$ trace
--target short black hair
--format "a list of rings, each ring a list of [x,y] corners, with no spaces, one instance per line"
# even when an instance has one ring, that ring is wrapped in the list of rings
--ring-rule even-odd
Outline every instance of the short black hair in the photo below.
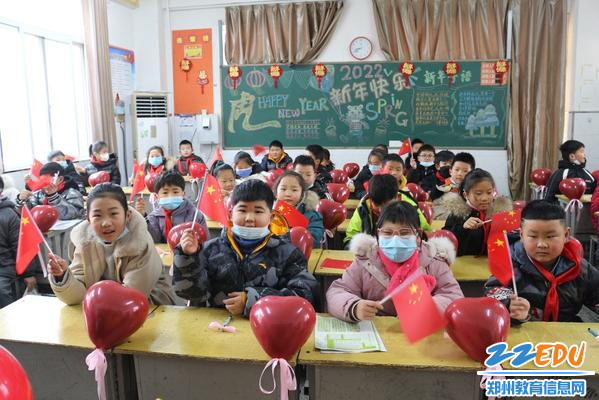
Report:
[[[417,156],[419,156],[422,152],[427,151],[429,151],[433,153],[434,154],[436,154],[436,150],[435,149],[432,145],[428,144],[423,144],[419,149],[417,153]]]
[[[225,171],[230,170],[233,174],[235,177],[235,172],[233,168],[228,164],[225,163],[221,161],[222,162],[218,163],[215,162],[211,171],[210,172],[214,177],[218,177],[218,173]]]
[[[62,167],[61,165],[56,162],[49,162],[45,164],[44,164],[40,170],[40,175],[49,175],[54,176],[57,172],[59,176],[63,176],[65,175],[65,171]]]
[[[418,138],[414,138],[416,139],[411,140],[411,144],[413,145],[418,144],[424,144],[424,141]]]
[[[436,153],[434,161],[435,164],[438,164],[442,162],[452,162],[454,158],[454,153],[448,150],[443,150]]]
[[[493,177],[488,171],[478,168],[471,171],[467,174],[462,182],[459,187],[459,191],[460,195],[464,196],[464,192],[468,192],[474,185],[485,180],[490,181],[494,188],[495,184]]]
[[[405,164],[403,160],[398,154],[392,153],[390,154],[386,154],[383,159],[383,166],[384,166],[389,162],[396,162],[400,163],[404,168],[405,166]]]
[[[370,151],[368,156],[368,160],[373,156],[379,158],[381,161],[382,162],[386,154],[379,150],[374,149]]]
[[[563,161],[564,160],[569,160],[569,155],[574,153],[580,149],[585,147],[585,146],[582,142],[575,140],[568,140],[560,145],[559,149],[561,152]]]
[[[65,157],[65,154],[60,150],[53,150],[48,154],[47,159],[48,162],[52,161],[53,158],[60,156]]]
[[[455,155],[452,162],[451,166],[453,167],[453,165],[457,162],[461,162],[466,163],[470,165],[472,170],[476,169],[476,164],[475,159],[472,155],[471,153],[465,152],[460,152]]]
[[[534,200],[528,203],[522,210],[521,216],[522,220],[541,220],[545,221],[554,220],[559,220],[565,225],[565,212],[563,208],[556,203],[548,200],[540,199],[542,200]]]
[[[274,203],[274,195],[272,189],[264,182],[258,179],[248,179],[236,186],[231,196],[231,200],[233,208],[240,201],[248,202],[261,201],[265,201],[271,211]]]
[[[277,179],[274,184],[273,187],[273,192],[276,193],[279,185],[282,180],[283,179],[290,176],[295,178],[298,182],[302,190],[302,194],[301,195],[303,196],[307,189],[305,181],[302,176],[298,173],[294,171],[284,171]]]
[[[94,200],[101,198],[110,198],[118,201],[123,208],[126,214],[128,207],[127,198],[122,188],[118,185],[110,182],[105,182],[107,183],[102,183],[95,186],[93,188],[89,194],[87,200],[87,210],[88,216],[91,209],[91,206]]]
[[[193,146],[191,142],[192,141],[186,140],[181,140],[179,144],[179,148],[184,145],[189,145],[193,150]]]
[[[324,150],[323,146],[316,144],[311,144],[305,147],[305,149],[311,153],[313,153],[312,154],[316,160],[318,160],[322,161],[324,158]]]
[[[380,229],[385,222],[398,223],[404,225],[408,225],[416,230],[420,230],[420,222],[418,213],[416,207],[406,202],[394,200],[390,202],[383,207],[376,224],[377,229]]]
[[[173,186],[181,188],[183,190],[185,190],[185,181],[182,175],[181,175],[175,170],[168,170],[170,171],[165,171],[159,174],[155,181],[154,186],[154,192],[158,193],[159,190],[165,186]]]
[[[282,149],[283,149],[283,145],[281,141],[277,140],[270,141],[269,148],[275,146],[273,147],[278,147]]]
[[[244,160],[249,164],[252,166],[255,162],[249,153],[248,153],[244,151],[239,151],[234,157],[234,165],[236,165],[239,161]]]
[[[330,161],[330,152],[327,148],[323,148],[324,160]]]
[[[381,205],[398,197],[399,187],[396,178],[389,174],[378,174],[380,175],[375,175],[369,180],[368,195],[375,205]]]
[[[385,153],[386,155],[388,152],[388,145],[381,143],[382,144],[378,144],[372,148],[374,149],[372,150],[379,150]]]
[[[108,148],[108,146],[106,142],[101,140],[98,140],[89,146],[89,155],[92,156],[94,152],[95,153],[99,153],[103,148]]]
[[[316,168],[315,162],[312,157],[305,155],[300,155],[295,158],[294,163],[293,162],[294,167],[298,165],[308,166],[312,166],[315,170]]]

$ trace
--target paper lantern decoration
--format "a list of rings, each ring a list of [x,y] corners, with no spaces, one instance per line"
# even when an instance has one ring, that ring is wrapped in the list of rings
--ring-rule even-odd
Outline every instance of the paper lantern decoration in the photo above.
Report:
[[[445,72],[448,76],[448,85],[450,86],[453,84],[454,80],[454,76],[458,74],[460,69],[459,64],[454,61],[450,61],[445,64],[444,69]]]
[[[415,69],[415,67],[413,63],[409,62],[404,62],[400,64],[399,69],[400,73],[403,75],[404,79],[404,84],[406,88],[409,88],[409,80],[410,76],[414,73]]]
[[[203,96],[204,92],[204,86],[208,84],[209,82],[209,80],[207,74],[205,70],[200,70],[198,76],[198,83],[201,87],[201,93]]]
[[[328,69],[327,68],[324,64],[317,64],[313,66],[312,71],[317,80],[318,86],[320,89],[321,87],[322,79],[324,78],[326,74]]]
[[[188,74],[192,67],[192,61],[186,58],[183,58],[180,62],[179,66],[180,66],[181,71],[182,71],[185,73],[186,77],[186,83],[188,79]]]
[[[236,90],[237,82],[237,81],[242,75],[242,69],[237,65],[231,65],[228,69],[228,75],[233,82],[233,90]]]
[[[494,66],[494,70],[496,75],[499,75],[500,81],[502,84],[504,76],[509,70],[509,64],[507,60],[499,60],[495,62]]]
[[[283,68],[276,64],[272,64],[269,68],[268,72],[271,77],[273,80],[275,90],[278,86],[278,80],[281,76],[283,73]]]

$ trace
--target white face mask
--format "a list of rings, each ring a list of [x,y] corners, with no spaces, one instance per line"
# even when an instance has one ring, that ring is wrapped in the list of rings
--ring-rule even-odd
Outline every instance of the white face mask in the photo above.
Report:
[[[269,226],[261,227],[249,227],[234,225],[232,228],[232,232],[236,235],[242,239],[249,240],[256,240],[261,239],[265,237],[270,233]]]
[[[108,153],[102,153],[100,156],[100,160],[104,162],[108,161],[110,156]]]

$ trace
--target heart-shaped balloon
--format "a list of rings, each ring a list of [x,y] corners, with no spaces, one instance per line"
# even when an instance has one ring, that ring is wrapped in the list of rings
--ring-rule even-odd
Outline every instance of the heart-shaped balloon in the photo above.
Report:
[[[359,164],[355,163],[345,163],[343,167],[343,171],[347,174],[349,178],[354,179],[358,174],[360,170]]]
[[[545,186],[547,183],[552,173],[550,169],[544,168],[538,168],[540,169],[536,169],[531,172],[531,179],[536,185],[541,186]]]
[[[427,233],[428,238],[443,237],[448,239],[453,245],[456,252],[457,252],[458,246],[458,241],[455,235],[450,231],[441,229],[430,233]]]
[[[33,400],[33,392],[27,374],[19,362],[8,350],[1,346],[0,347],[0,399],[5,400]]]
[[[599,184],[599,170],[596,170],[592,172],[592,175],[597,183]]]
[[[419,201],[418,203],[418,207],[422,212],[424,216],[429,224],[432,223],[433,215],[433,209],[431,204],[424,201]]]
[[[567,178],[569,179],[564,179],[560,182],[559,186],[560,192],[566,196],[570,200],[576,199],[580,199],[584,193],[586,189],[586,184],[584,180],[580,178]]]
[[[514,200],[512,203],[513,210],[515,211],[522,210],[527,204],[528,203],[524,200]]]
[[[57,209],[53,206],[47,205],[39,205],[32,208],[31,211],[32,216],[36,224],[42,233],[46,233],[59,219],[59,213]]]
[[[311,334],[316,321],[314,308],[308,301],[298,296],[266,296],[258,301],[252,306],[250,314],[250,325],[255,336],[266,353],[273,358],[282,358],[288,360],[296,354]]]
[[[318,212],[322,215],[323,219],[324,227],[329,230],[333,230],[343,222],[347,217],[347,210],[344,205],[331,200],[325,199],[321,199],[315,209]]]
[[[349,177],[348,176],[343,170],[339,169],[335,169],[330,172],[332,179],[332,183],[345,184],[349,181]]]
[[[140,328],[148,316],[149,305],[146,296],[139,290],[126,287],[112,280],[103,280],[94,284],[87,290],[83,302],[83,310],[87,329],[90,340],[94,343],[97,348],[104,350],[110,349],[123,342]]]
[[[176,226],[171,229],[167,238],[167,242],[172,252],[179,243],[183,234],[185,230],[190,229],[192,225],[192,221],[180,224]],[[200,246],[207,240],[207,235],[203,226],[196,222],[194,225],[194,232],[198,241]]]
[[[109,182],[110,180],[110,174],[106,171],[99,171],[89,176],[88,181],[89,185],[93,187],[99,184]]]
[[[274,184],[278,177],[274,171],[275,170],[272,170],[264,174],[264,177],[266,182],[271,189],[273,188]]]
[[[277,168],[270,171],[274,173],[273,174],[278,178],[281,175],[283,174],[284,170],[281,168]]]
[[[510,318],[506,307],[496,299],[487,297],[473,298],[469,297],[454,300],[446,309],[445,315],[448,322],[447,329],[448,334],[459,347],[474,360],[482,362],[487,358],[486,348],[496,343],[505,341],[509,332]]]
[[[290,234],[291,242],[303,253],[306,260],[310,257],[313,246],[313,238],[309,231],[305,228],[301,226],[297,226],[290,229]]]
[[[153,193],[155,192],[154,188],[155,182],[158,176],[158,174],[147,174],[144,179],[144,182],[148,190],[149,191]]]
[[[331,196],[334,201],[342,204],[348,199],[350,195],[350,191],[346,184],[338,183],[328,183],[327,188]]]
[[[291,162],[287,164],[285,168],[285,170],[289,171],[294,170],[294,166],[292,162]]]
[[[207,168],[206,170],[206,166],[204,163],[196,162],[192,162],[189,169],[189,172],[192,177],[196,179],[200,179],[204,178]]]

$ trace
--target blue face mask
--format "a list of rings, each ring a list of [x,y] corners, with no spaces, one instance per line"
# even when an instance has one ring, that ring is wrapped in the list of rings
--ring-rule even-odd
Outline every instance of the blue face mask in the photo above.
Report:
[[[256,240],[261,239],[265,237],[270,233],[269,226],[261,227],[249,227],[234,225],[232,228],[232,232],[240,238],[247,240]]]
[[[154,157],[149,157],[148,161],[150,165],[156,167],[160,166],[163,162],[163,157],[161,156],[156,156]]]
[[[434,162],[432,161],[423,161],[418,163],[420,164],[420,165],[426,168],[430,167],[434,165]]]
[[[68,165],[67,161],[65,160],[61,160],[63,161],[55,161],[64,169],[66,169]]]
[[[166,197],[159,199],[158,204],[160,206],[167,210],[171,211],[177,208],[182,204],[184,200],[182,196],[174,196],[172,197]]]
[[[378,165],[369,164],[368,167],[371,173],[374,173],[380,170],[381,167]]]
[[[416,236],[411,236],[405,239],[398,236],[393,236],[391,237],[379,237],[379,247],[385,256],[396,262],[401,262],[405,261],[412,256],[417,248]]]
[[[252,171],[252,167],[247,167],[249,168],[240,169],[236,168],[235,170],[237,175],[242,178],[244,178],[250,176]]]

